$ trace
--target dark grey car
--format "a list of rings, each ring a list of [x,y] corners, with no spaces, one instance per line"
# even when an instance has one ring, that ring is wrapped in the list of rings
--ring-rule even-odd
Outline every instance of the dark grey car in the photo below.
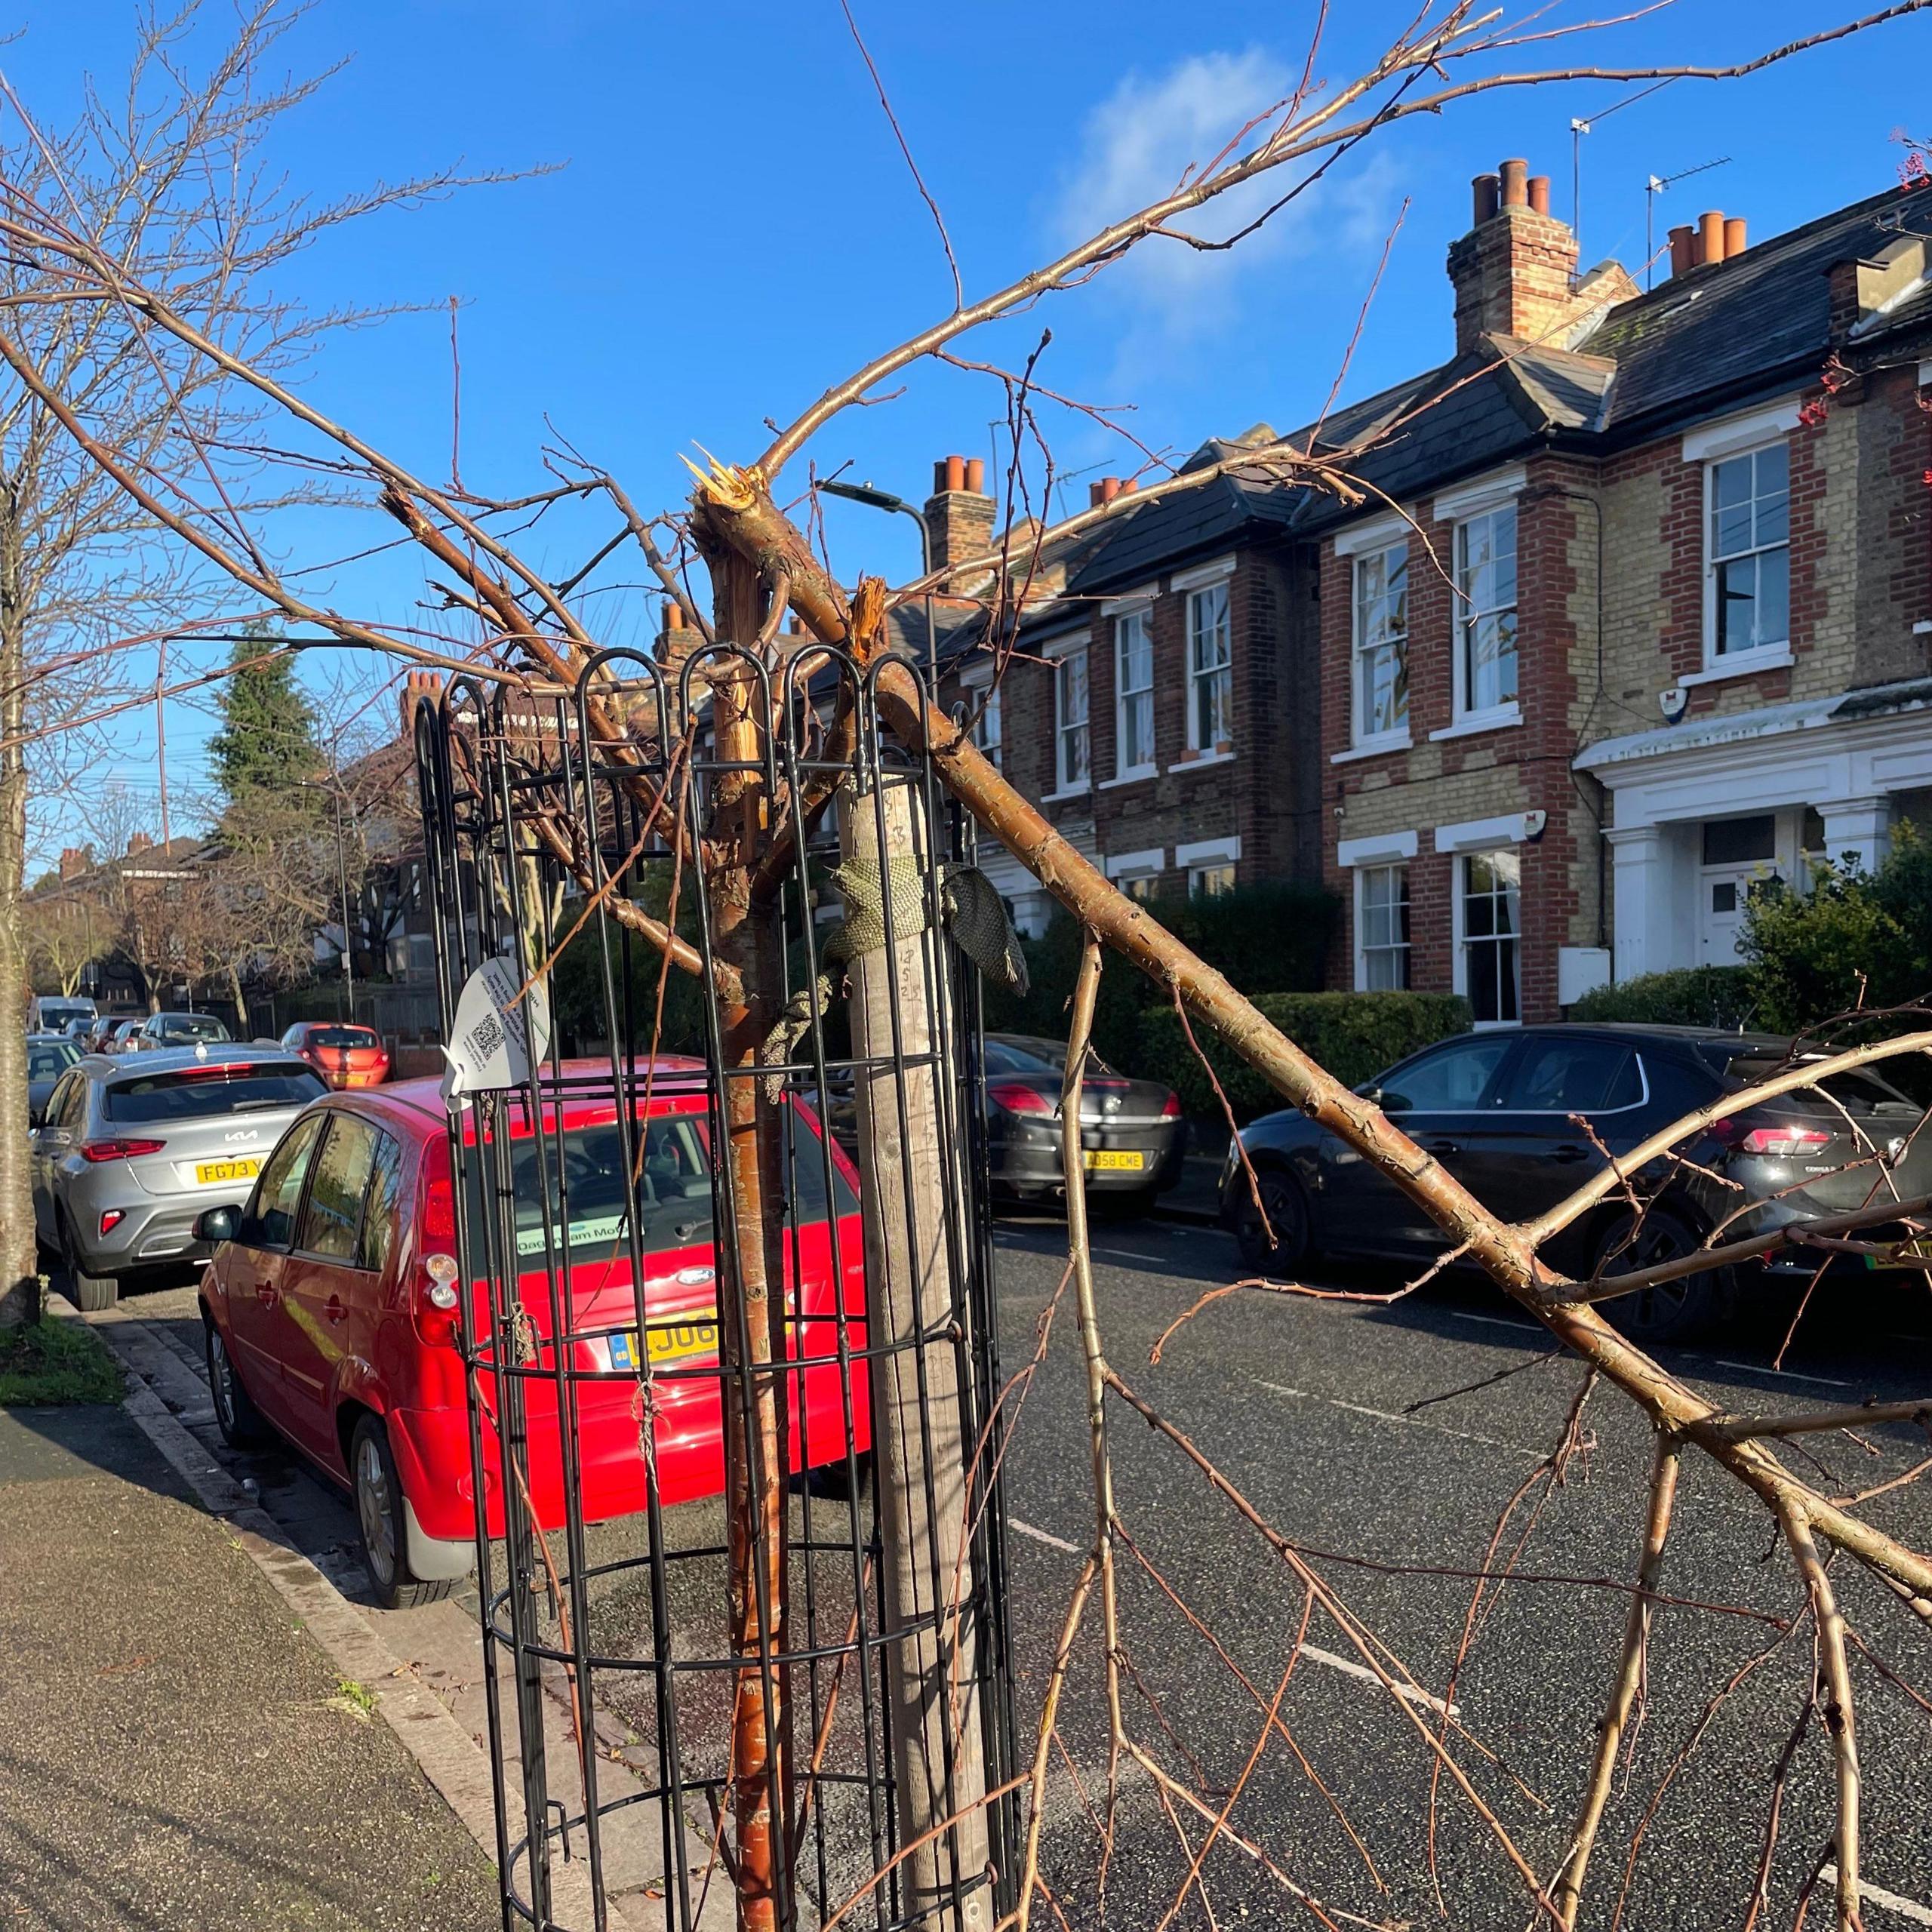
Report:
[[[81,1057],[78,1044],[64,1035],[36,1034],[26,1036],[29,1124],[37,1122],[61,1074]]]
[[[211,1250],[195,1236],[194,1225],[202,1209],[238,1198],[301,1110],[328,1090],[306,1063],[279,1050],[229,1044],[82,1058],[62,1075],[29,1144],[36,1234],[43,1246],[62,1257],[78,1304],[94,1309],[112,1305],[122,1278],[205,1257]]]
[[[1678,1027],[1567,1024],[1486,1031],[1438,1043],[1399,1063],[1361,1090],[1487,1207],[1513,1221],[1546,1212],[1604,1167],[1679,1117],[1768,1078],[1788,1064],[1794,1043],[1781,1037]],[[1640,1223],[1619,1195],[1608,1197],[1567,1232],[1549,1258],[1574,1275],[1627,1273],[1693,1252],[1721,1221],[1738,1236],[1884,1200],[1888,1184],[1903,1198],[1932,1193],[1932,1134],[1915,1135],[1921,1108],[1870,1069],[1831,1075],[1824,1096],[1798,1090],[1712,1124],[1681,1150],[1688,1161],[1672,1175],[1659,1162],[1638,1176],[1640,1193],[1657,1195]],[[1416,1204],[1339,1138],[1296,1111],[1258,1119],[1241,1131],[1274,1237],[1266,1235],[1232,1145],[1222,1174],[1222,1219],[1237,1232],[1247,1265],[1272,1273],[1293,1272],[1319,1254],[1371,1255],[1418,1266],[1442,1253],[1449,1239]],[[1712,1269],[1606,1303],[1610,1318],[1645,1340],[1677,1340],[1701,1331],[1727,1312],[1740,1284],[1738,1276]],[[1817,1261],[1786,1250],[1771,1269],[1808,1278]]]

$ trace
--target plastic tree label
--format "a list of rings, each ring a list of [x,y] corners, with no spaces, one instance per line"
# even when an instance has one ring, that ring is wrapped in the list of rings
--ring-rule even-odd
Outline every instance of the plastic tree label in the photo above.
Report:
[[[522,980],[512,961],[500,956],[488,960],[472,974],[458,999],[450,1041],[442,1048],[448,1063],[440,1088],[446,1106],[454,1111],[468,1094],[521,1087],[549,1049],[550,1028],[546,990],[540,982],[519,998]]]

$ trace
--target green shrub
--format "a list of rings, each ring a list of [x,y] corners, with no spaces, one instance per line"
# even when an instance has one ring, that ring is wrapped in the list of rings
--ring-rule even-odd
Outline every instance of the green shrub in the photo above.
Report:
[[[1757,995],[1746,967],[1696,967],[1652,973],[1595,989],[1570,1008],[1570,1017],[1578,1021],[1630,1023],[1660,1025],[1709,1026],[1729,1030],[1756,1022]]]
[[[1212,897],[1163,898],[1149,906],[1151,916],[1247,995],[1312,992],[1321,986],[1327,954],[1340,910],[1335,897],[1318,886],[1291,881],[1256,884]],[[1043,936],[1023,942],[1032,984],[1024,1000],[987,989],[985,1020],[987,1029],[1064,1039],[1081,949],[1080,928],[1070,915],[1057,912]],[[1143,1064],[1142,1023],[1146,1013],[1166,1008],[1165,995],[1146,974],[1110,955],[1097,1002],[1094,1036],[1101,1056],[1125,1072],[1154,1075]]]
[[[1469,1031],[1473,1023],[1469,1003],[1460,995],[1403,992],[1263,994],[1253,1001],[1264,1017],[1346,1085],[1360,1085],[1409,1054],[1441,1038]],[[1210,1081],[1171,1008],[1152,1008],[1143,1014],[1134,1071],[1172,1086],[1190,1115],[1217,1118],[1220,1112]],[[1244,1121],[1284,1104],[1275,1089],[1198,1022],[1193,1035],[1217,1075],[1237,1121]]]

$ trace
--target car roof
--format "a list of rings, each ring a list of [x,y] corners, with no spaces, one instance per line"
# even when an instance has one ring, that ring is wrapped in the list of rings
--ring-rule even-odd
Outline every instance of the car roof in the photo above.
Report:
[[[329,1097],[332,1104],[394,1101],[417,1113],[428,1115],[440,1126],[448,1118],[441,1093],[440,1076],[423,1076]],[[608,1097],[611,1063],[605,1057],[578,1057],[562,1061],[560,1081],[555,1077],[557,1071],[546,1063],[541,1072],[546,1095],[556,1094],[568,1106],[573,1100],[592,1103]],[[630,1063],[635,1076],[640,1079],[654,1066],[654,1094],[681,1098],[709,1090],[705,1061],[688,1055],[658,1055],[653,1062],[641,1057]],[[674,1076],[660,1084],[658,1076]]]
[[[195,1047],[162,1048],[145,1051],[133,1057],[88,1056],[80,1063],[102,1078],[122,1075],[145,1078],[157,1074],[216,1064],[226,1067],[248,1064],[275,1065],[312,1075],[312,1070],[285,1050],[233,1042],[208,1043],[219,1051],[218,1061],[211,1053]]]
[[[1794,1044],[1791,1037],[1764,1032],[1743,1032],[1722,1027],[1630,1022],[1568,1022],[1529,1025],[1517,1029],[1524,1037],[1573,1038],[1581,1033],[1601,1035],[1632,1041],[1649,1039],[1660,1044],[1694,1048],[1701,1045],[1721,1046],[1732,1053],[1786,1054]]]

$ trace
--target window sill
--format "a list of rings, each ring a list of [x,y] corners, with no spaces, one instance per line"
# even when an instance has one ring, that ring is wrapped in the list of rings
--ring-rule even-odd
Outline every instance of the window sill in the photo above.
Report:
[[[1041,795],[1038,802],[1043,804],[1057,803],[1091,795],[1093,786],[1089,780],[1075,786],[1061,788]]]
[[[1408,750],[1412,748],[1412,738],[1406,731],[1365,740],[1330,757],[1331,764],[1338,764]]]
[[[1518,704],[1513,703],[1491,709],[1464,715],[1451,725],[1429,733],[1429,740],[1432,743],[1481,734],[1489,731],[1520,726],[1523,721]]]
[[[1159,777],[1159,768],[1156,764],[1132,768],[1108,780],[1101,781],[1097,789],[1108,789],[1146,782]]]
[[[1794,664],[1793,654],[1788,645],[1719,657],[1711,666],[1678,679],[1679,687],[1692,687],[1788,667]]]
[[[1179,761],[1167,768],[1167,776],[1182,774],[1203,768],[1232,762],[1236,756],[1233,750],[1230,750],[1200,755]]]

